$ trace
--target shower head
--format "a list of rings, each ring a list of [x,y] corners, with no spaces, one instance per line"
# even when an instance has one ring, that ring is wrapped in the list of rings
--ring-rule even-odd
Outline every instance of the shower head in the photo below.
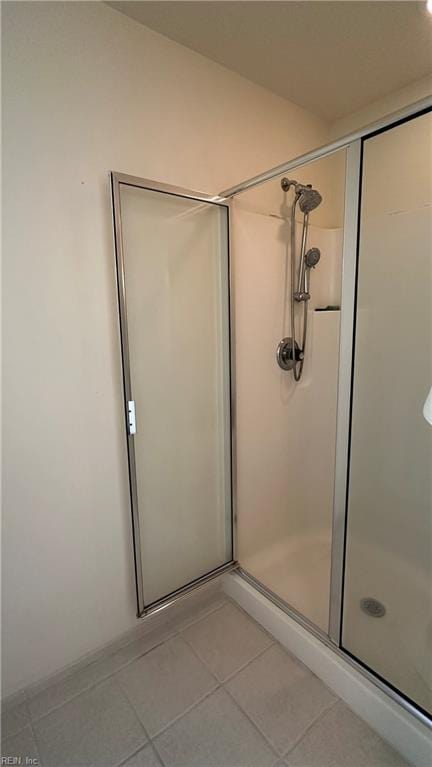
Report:
[[[316,190],[310,187],[302,187],[300,192],[299,203],[300,210],[306,215],[319,206],[322,201],[322,197],[320,193]]]
[[[291,187],[294,187],[295,191],[295,204],[298,202],[300,209],[305,215],[309,213],[317,207],[318,207],[322,200],[322,197],[320,193],[309,185],[304,185],[295,180],[285,177],[281,179],[281,187],[284,192],[288,192]]]
[[[319,248],[314,247],[309,249],[305,255],[305,265],[307,269],[314,268],[318,263],[320,259],[321,254]]]

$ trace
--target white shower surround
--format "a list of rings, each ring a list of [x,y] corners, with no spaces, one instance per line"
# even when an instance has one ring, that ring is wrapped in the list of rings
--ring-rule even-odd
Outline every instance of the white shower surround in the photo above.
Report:
[[[321,248],[321,260],[311,275],[311,298],[309,311],[307,348],[303,376],[299,383],[295,384],[291,373],[280,370],[275,355],[277,344],[283,336],[289,335],[289,282],[285,273],[289,265],[289,222],[276,216],[246,209],[241,201],[234,208],[235,319],[236,333],[241,340],[236,349],[237,419],[238,558],[243,568],[323,630],[328,631],[333,505],[340,311],[314,311],[318,307],[339,304],[342,245],[342,230],[314,225],[312,213],[307,245]]]

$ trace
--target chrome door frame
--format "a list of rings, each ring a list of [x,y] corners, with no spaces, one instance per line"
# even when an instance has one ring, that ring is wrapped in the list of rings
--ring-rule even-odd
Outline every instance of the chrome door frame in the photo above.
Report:
[[[218,195],[210,195],[127,174],[111,171],[109,175],[112,205],[113,234],[115,254],[120,340],[123,380],[124,408],[124,422],[126,432],[134,559],[135,580],[137,604],[137,619],[164,609],[203,584],[237,567],[236,554],[237,543],[236,482],[235,377],[235,348],[232,250],[231,227],[231,201]],[[122,184],[220,206],[227,210],[228,303],[229,308],[228,327],[229,346],[230,430],[231,543],[232,556],[230,560],[217,568],[195,579],[149,605],[145,604],[141,551],[139,510],[136,471],[136,463],[134,435],[130,433],[128,425],[128,402],[133,400],[131,380],[125,281],[124,250],[123,245],[120,188]]]
[[[350,417],[355,311],[355,298],[357,273],[359,213],[361,187],[362,140],[358,139],[346,148],[345,199],[343,234],[341,298],[337,408],[336,429],[336,450],[334,488],[329,616],[329,637],[336,646],[341,646],[343,588],[344,580],[348,469],[350,434]]]

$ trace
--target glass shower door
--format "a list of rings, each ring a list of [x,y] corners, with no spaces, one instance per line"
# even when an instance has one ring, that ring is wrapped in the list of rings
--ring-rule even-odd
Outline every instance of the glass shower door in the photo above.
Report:
[[[232,537],[230,385],[228,207],[207,198],[195,198],[188,194],[113,173],[113,188],[123,356],[128,444],[139,614],[181,589],[233,561]]]
[[[432,116],[428,113],[364,140],[354,362],[342,647],[425,711],[432,712],[432,426],[425,418],[422,411],[432,383]]]
[[[280,176],[240,194],[236,200],[234,230],[236,302],[236,332],[242,343],[236,347],[238,559],[244,573],[300,619],[324,635],[329,632],[329,612],[339,356],[341,289],[345,202],[346,149],[291,170],[289,176],[306,185],[311,184],[322,196],[322,203],[311,212],[307,248],[318,248],[322,256],[316,268],[310,271],[310,298],[308,302],[307,352],[301,381],[295,382],[292,372],[279,368],[276,353],[280,340],[291,335],[291,213],[294,193],[283,190]],[[297,208],[297,244],[301,242],[303,216]],[[300,303],[295,311],[302,316],[303,310]]]

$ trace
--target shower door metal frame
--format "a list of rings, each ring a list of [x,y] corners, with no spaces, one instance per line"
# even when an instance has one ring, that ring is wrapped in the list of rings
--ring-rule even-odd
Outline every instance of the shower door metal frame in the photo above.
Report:
[[[210,195],[155,181],[117,172],[111,171],[109,175],[111,193],[114,243],[116,270],[124,401],[124,420],[127,444],[129,487],[131,510],[135,581],[137,605],[137,618],[142,618],[166,608],[198,587],[237,567],[236,554],[237,539],[236,530],[236,450],[235,405],[236,390],[235,381],[235,343],[233,293],[233,278],[231,228],[231,200],[217,195]],[[124,251],[123,244],[120,188],[121,184],[223,207],[227,212],[228,305],[229,411],[230,432],[229,437],[230,493],[231,506],[230,510],[231,530],[231,559],[225,563],[148,605],[145,604],[140,535],[140,526],[134,436],[129,427],[128,403],[133,400],[130,365],[125,278]]]
[[[354,352],[355,304],[357,277],[362,155],[363,142],[377,133],[395,126],[400,123],[428,112],[432,109],[432,97],[427,97],[411,104],[327,145],[318,148],[242,182],[221,192],[219,196],[233,199],[240,194],[295,169],[345,149],[347,154],[345,182],[341,318],[340,328],[335,473],[330,587],[329,630],[327,634],[241,567],[239,562],[238,574],[294,620],[309,631],[358,672],[429,729],[432,729],[432,719],[416,705],[369,668],[348,653],[342,646],[342,622],[345,557],[350,430],[352,391],[352,368]]]
[[[335,466],[330,587],[329,622],[329,638],[337,647],[341,647],[343,587],[344,583],[348,469],[350,437],[350,419],[352,388],[352,366],[354,349],[355,301],[357,274],[359,221],[361,188],[362,140],[358,139],[346,147],[345,202],[343,233],[340,331],[339,346],[339,363],[337,405]]]

